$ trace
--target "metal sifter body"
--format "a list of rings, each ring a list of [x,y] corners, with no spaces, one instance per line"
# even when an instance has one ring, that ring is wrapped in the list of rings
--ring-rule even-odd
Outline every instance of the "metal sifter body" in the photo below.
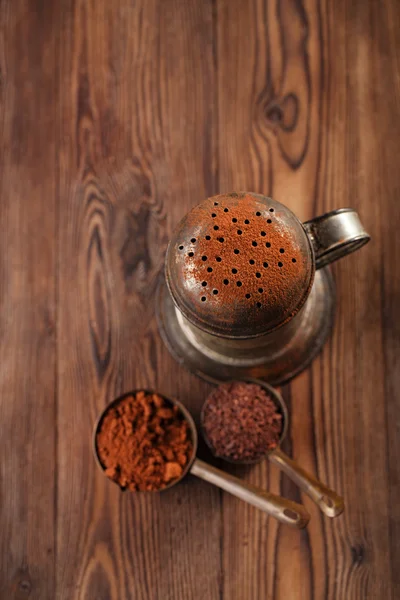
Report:
[[[253,193],[232,193],[212,197],[199,204],[182,219],[175,231],[167,250],[165,266],[165,279],[159,286],[157,304],[159,326],[165,342],[177,359],[190,369],[209,379],[229,379],[240,376],[260,377],[276,384],[289,379],[302,370],[322,347],[332,325],[334,310],[334,286],[329,270],[320,268],[365,244],[369,239],[354,210],[348,209],[338,210],[303,224],[287,207],[269,198]]]

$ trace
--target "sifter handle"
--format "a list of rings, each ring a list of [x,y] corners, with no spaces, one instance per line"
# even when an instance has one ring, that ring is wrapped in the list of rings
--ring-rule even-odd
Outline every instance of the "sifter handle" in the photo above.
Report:
[[[328,517],[332,518],[340,515],[344,509],[344,501],[338,494],[307,472],[299,465],[278,448],[269,453],[269,460],[276,465],[310,497]]]
[[[308,523],[310,516],[303,506],[292,501],[263,490],[253,485],[239,479],[206,463],[199,459],[195,459],[190,471],[194,475],[206,481],[215,485],[233,495],[258,508],[283,523],[299,528],[304,528]]]
[[[370,237],[363,226],[356,211],[349,208],[342,208],[327,213],[304,223],[303,225],[310,239],[314,249],[316,260],[316,268],[318,269],[360,248],[370,240]]]

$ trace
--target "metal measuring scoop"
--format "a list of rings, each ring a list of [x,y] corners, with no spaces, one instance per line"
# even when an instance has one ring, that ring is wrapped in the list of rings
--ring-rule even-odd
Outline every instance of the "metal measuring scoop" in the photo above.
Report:
[[[277,390],[263,381],[252,378],[244,378],[236,380],[258,385],[265,390],[274,402],[279,412],[282,416],[282,429],[277,447],[268,451],[265,456],[253,461],[236,461],[216,454],[212,445],[207,436],[204,425],[204,414],[207,403],[207,399],[203,406],[201,414],[201,427],[204,438],[208,446],[214,455],[235,464],[251,464],[258,463],[266,457],[274,464],[287,474],[289,478],[313,500],[324,514],[331,518],[339,516],[344,511],[344,501],[336,492],[328,487],[306,471],[295,461],[285,454],[279,447],[282,443],[286,435],[289,421],[288,411],[285,403],[282,397]],[[226,382],[227,383],[234,383],[234,381]]]
[[[310,516],[302,505],[266,491],[251,484],[245,482],[231,475],[212,466],[196,457],[198,438],[196,426],[190,413],[179,401],[157,393],[167,402],[178,408],[190,428],[193,447],[192,455],[181,476],[158,491],[163,491],[177,484],[189,473],[209,482],[265,512],[282,523],[303,529],[308,523]],[[119,403],[128,394],[124,394],[113,401],[102,411],[94,427],[93,438],[93,449],[96,462],[104,474],[105,469],[99,457],[97,445],[97,435],[103,419],[107,411]],[[129,395],[134,395],[139,391],[143,391],[147,394],[152,394],[157,392],[143,390],[137,390],[129,393]]]

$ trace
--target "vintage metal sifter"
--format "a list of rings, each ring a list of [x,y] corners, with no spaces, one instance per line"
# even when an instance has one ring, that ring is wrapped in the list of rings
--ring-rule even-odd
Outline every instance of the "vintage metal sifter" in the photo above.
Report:
[[[334,285],[328,264],[363,246],[370,239],[354,210],[347,208],[336,210],[302,224],[286,206],[265,196],[246,192],[219,195],[206,200],[192,209],[178,225],[168,246],[165,264],[165,276],[160,283],[157,298],[157,312],[159,327],[164,340],[175,357],[188,368],[206,379],[221,380],[249,376],[265,379],[274,384],[288,380],[305,368],[321,348],[332,326],[335,301]]]

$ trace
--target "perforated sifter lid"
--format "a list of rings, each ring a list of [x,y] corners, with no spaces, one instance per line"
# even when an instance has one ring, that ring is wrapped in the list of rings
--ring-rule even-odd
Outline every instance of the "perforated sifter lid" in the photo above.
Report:
[[[283,324],[296,314],[304,303],[311,288],[314,272],[314,259],[310,241],[301,223],[289,209],[272,199],[253,193],[232,193],[212,197],[198,205],[184,217],[176,229],[168,247],[166,259],[166,279],[174,302],[188,320],[205,331],[225,337],[240,338],[262,335]]]

